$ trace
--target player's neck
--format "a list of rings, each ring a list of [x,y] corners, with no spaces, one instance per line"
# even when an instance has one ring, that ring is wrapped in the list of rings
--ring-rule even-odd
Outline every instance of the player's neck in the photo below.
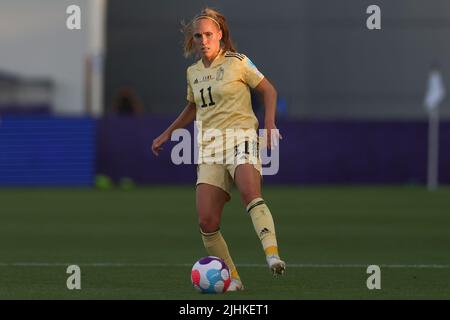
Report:
[[[202,57],[202,61],[205,68],[209,68],[217,57],[219,56],[222,50],[219,48],[218,52],[215,55],[208,59],[207,57]]]

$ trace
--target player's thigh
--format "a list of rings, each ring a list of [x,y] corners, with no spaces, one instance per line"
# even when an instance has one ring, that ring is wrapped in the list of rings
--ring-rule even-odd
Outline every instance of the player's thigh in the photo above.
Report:
[[[253,164],[241,164],[236,167],[234,174],[234,180],[240,194],[245,206],[250,202],[256,198],[261,197],[261,173],[257,170]]]
[[[229,199],[229,195],[222,189],[216,186],[211,185],[206,183],[199,183],[196,188],[196,201],[198,216],[198,221],[201,228],[203,232],[214,232],[219,228],[221,219],[222,212],[225,204]]]

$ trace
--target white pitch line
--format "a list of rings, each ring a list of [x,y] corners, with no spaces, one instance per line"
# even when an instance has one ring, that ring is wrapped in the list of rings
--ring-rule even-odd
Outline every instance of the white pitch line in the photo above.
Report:
[[[21,263],[0,263],[0,267],[66,267],[74,264],[85,267],[159,267],[190,267],[194,264],[183,263],[181,264],[159,263],[78,263],[80,264],[72,263],[42,263],[25,262]],[[294,264],[296,263],[291,264],[287,263],[287,268],[366,268],[371,264]],[[379,268],[402,268],[409,269],[407,268],[420,269],[450,269],[450,265],[434,264],[379,264]],[[266,268],[267,264],[247,264],[237,264],[238,267],[249,267]]]

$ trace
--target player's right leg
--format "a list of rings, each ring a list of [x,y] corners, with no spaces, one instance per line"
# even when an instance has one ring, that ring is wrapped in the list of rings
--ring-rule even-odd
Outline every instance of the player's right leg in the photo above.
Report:
[[[228,247],[220,231],[220,225],[222,212],[225,204],[230,198],[229,193],[225,191],[229,188],[229,182],[221,183],[220,174],[217,174],[219,170],[222,170],[218,164],[216,168],[210,167],[216,165],[200,165],[197,184],[196,195],[196,199],[199,224],[203,242],[206,250],[209,255],[216,256],[224,260],[230,271],[232,282],[229,287],[228,291],[233,291],[242,290],[243,286],[236,268],[230,255]],[[226,177],[226,169],[221,176]],[[211,180],[215,175],[216,179]]]
[[[251,164],[242,164],[235,167],[234,171],[230,168],[234,175],[236,185],[240,192],[242,199],[247,211],[251,218],[256,232],[259,237],[266,256],[266,260],[270,269],[275,276],[284,274],[286,269],[286,265],[284,261],[280,259],[278,251],[277,237],[276,236],[274,222],[271,212],[262,197],[261,192],[261,173],[258,168]]]

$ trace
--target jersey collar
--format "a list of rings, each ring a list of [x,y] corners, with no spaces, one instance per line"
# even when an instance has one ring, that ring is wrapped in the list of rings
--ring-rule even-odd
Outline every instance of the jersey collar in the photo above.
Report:
[[[212,62],[211,65],[207,68],[204,65],[202,59],[199,60],[201,68],[205,69],[210,69],[212,68],[223,59],[225,53],[222,48],[219,53]]]

